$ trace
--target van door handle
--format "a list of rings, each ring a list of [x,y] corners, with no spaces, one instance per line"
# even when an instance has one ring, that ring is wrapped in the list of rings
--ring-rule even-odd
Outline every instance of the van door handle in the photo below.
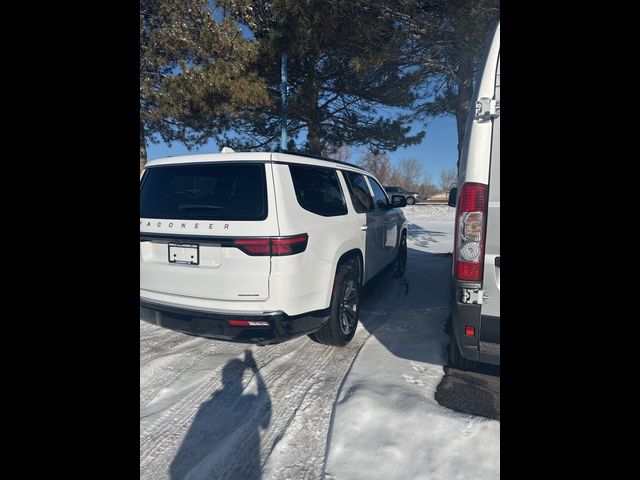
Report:
[[[360,228],[361,230],[366,231],[368,228],[368,226],[366,225],[362,225]]]

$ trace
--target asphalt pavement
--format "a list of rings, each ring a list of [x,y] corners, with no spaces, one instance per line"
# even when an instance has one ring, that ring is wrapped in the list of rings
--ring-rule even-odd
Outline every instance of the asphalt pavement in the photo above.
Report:
[[[450,367],[444,367],[445,375],[436,390],[435,399],[441,405],[456,411],[477,415],[500,420],[500,367],[482,365],[474,372],[458,370]]]

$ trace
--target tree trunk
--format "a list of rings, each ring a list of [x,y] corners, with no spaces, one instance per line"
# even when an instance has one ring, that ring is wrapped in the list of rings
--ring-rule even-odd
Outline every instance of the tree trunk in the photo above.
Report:
[[[459,168],[466,131],[466,124],[469,111],[471,104],[473,92],[473,66],[472,59],[467,56],[461,63],[456,73],[459,79],[457,104],[456,113],[457,130],[458,138],[458,157],[457,166]]]
[[[308,120],[308,132],[307,136],[309,147],[309,153],[313,155],[321,155],[320,127],[320,125],[314,119],[310,119],[312,120]]]
[[[310,60],[307,66],[307,83],[308,93],[307,91],[309,114],[307,120],[307,139],[309,147],[309,153],[313,155],[321,155],[322,151],[321,144],[321,121],[319,117],[318,104],[318,96],[319,98],[318,85],[315,76],[315,60]]]
[[[140,126],[140,172],[143,169],[147,161],[146,140],[145,142],[144,131],[144,126],[141,121]]]

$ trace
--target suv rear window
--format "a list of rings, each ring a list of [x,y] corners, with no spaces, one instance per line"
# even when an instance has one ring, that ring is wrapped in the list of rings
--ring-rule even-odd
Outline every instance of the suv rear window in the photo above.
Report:
[[[204,220],[264,220],[267,216],[267,196],[264,164],[218,164],[180,165],[153,167],[148,169],[145,174],[140,194],[140,218]]]
[[[302,208],[316,214],[324,216],[336,216],[348,214],[345,200],[338,179],[336,170],[330,168],[290,164],[289,167],[293,182],[298,202]]]

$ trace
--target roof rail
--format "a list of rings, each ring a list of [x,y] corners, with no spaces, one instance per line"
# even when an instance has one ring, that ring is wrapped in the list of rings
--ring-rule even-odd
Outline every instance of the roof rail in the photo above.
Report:
[[[316,155],[295,151],[277,149],[276,152],[279,153],[301,156],[314,159],[327,161],[340,164],[345,165],[363,170],[362,167],[355,164],[350,163],[318,155]]]

